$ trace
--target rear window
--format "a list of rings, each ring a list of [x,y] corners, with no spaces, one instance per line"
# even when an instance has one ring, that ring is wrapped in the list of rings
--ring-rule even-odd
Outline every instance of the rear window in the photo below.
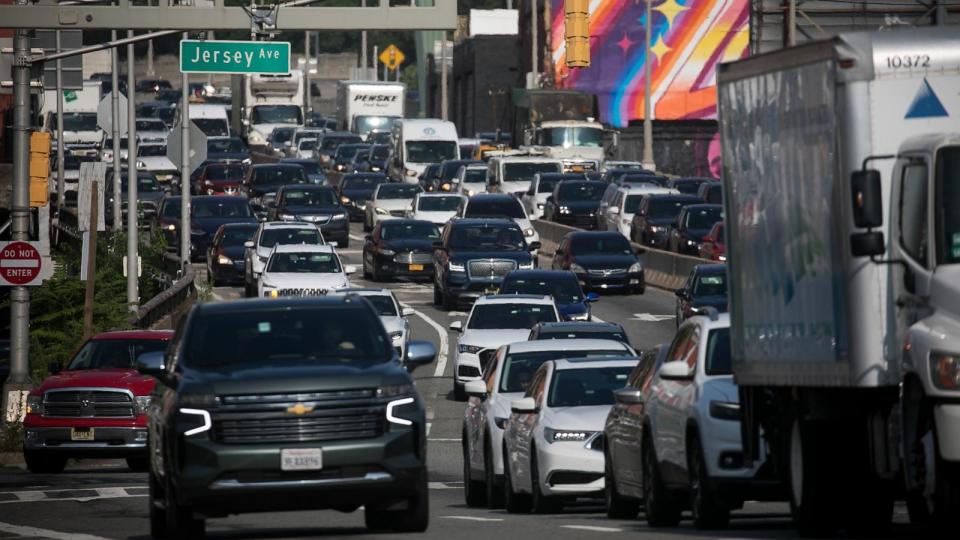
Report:
[[[541,322],[557,322],[555,311],[552,305],[540,304],[488,304],[475,307],[466,328],[479,330],[486,329],[529,329]]]
[[[727,293],[727,285],[726,276],[722,274],[711,274],[709,275],[702,275],[697,278],[695,283],[693,292],[694,296],[725,296]]]
[[[468,203],[464,213],[464,217],[471,218],[496,218],[523,219],[525,216],[521,204],[517,199],[504,197],[496,197],[498,198],[485,200],[481,199],[472,199]]]
[[[218,198],[214,201],[193,201],[192,213],[194,218],[211,218],[218,217],[222,218],[233,217],[250,217],[253,215],[248,202],[245,200],[228,200],[233,198]]]
[[[338,258],[332,253],[318,253],[314,252],[286,253],[276,253],[270,258],[267,271],[273,273],[341,273],[341,267]]]
[[[537,337],[538,340],[559,339],[609,339],[619,341],[624,343],[628,343],[628,339],[623,332],[615,331],[607,332],[585,331],[574,331],[571,330],[567,331],[558,332],[541,331]]]
[[[525,392],[533,375],[542,364],[547,361],[574,356],[578,358],[609,358],[623,356],[627,351],[621,349],[617,350],[585,350],[569,351],[563,350],[526,352],[522,353],[508,354],[503,363],[500,380],[499,392]]]
[[[631,365],[622,367],[612,367],[559,370],[554,372],[548,396],[548,406],[553,407],[568,407],[606,405],[612,405],[614,401],[614,391],[625,386],[629,375],[633,368]]]
[[[303,244],[318,245],[322,243],[320,232],[314,228],[285,228],[278,228],[266,229],[262,232],[260,240],[260,246],[266,248],[271,248],[278,244],[282,245]]]

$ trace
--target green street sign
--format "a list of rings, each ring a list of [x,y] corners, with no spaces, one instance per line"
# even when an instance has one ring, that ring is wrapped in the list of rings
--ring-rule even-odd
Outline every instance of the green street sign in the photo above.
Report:
[[[65,90],[63,93],[64,101],[69,103],[70,102],[75,101],[77,98],[76,92],[72,90]]]
[[[281,74],[289,74],[290,58],[290,42],[218,41],[180,40],[180,69],[182,73],[221,73],[244,74],[258,73]]]

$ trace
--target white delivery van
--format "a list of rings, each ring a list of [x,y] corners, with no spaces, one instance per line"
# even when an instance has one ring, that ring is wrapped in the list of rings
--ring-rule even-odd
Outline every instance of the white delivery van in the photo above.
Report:
[[[410,183],[418,183],[418,179],[429,164],[460,159],[457,130],[452,122],[436,119],[404,119],[394,124],[393,135],[394,146],[388,173],[394,180]]]
[[[230,121],[225,105],[209,104],[196,104],[190,103],[188,112],[190,120],[196,124],[198,128],[202,131],[209,137],[222,137],[230,135]]]
[[[512,194],[518,197],[529,191],[534,176],[538,173],[564,173],[564,164],[560,159],[556,158],[529,156],[507,156],[491,158],[488,163],[487,188],[488,193],[503,193]]]
[[[64,144],[71,154],[78,155],[95,156],[97,152],[97,145],[103,136],[103,132],[97,124],[97,110],[101,97],[101,85],[99,81],[84,81],[84,86],[82,90],[73,90],[64,92],[63,116],[64,120]],[[57,90],[44,90],[40,121],[43,129],[51,132],[55,147],[57,134],[56,113]]]

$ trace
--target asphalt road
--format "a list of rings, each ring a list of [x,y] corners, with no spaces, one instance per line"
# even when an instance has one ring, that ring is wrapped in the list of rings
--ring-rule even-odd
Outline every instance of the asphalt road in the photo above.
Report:
[[[413,338],[431,340],[439,347],[438,361],[415,372],[419,391],[428,403],[428,433],[431,506],[431,524],[427,533],[410,537],[465,540],[476,538],[579,539],[642,534],[644,538],[795,538],[786,503],[747,503],[744,509],[734,513],[730,528],[722,531],[697,531],[687,519],[676,529],[652,529],[642,520],[608,520],[599,501],[583,501],[559,514],[545,516],[508,514],[502,510],[473,509],[465,507],[462,490],[460,437],[464,404],[452,400],[452,373],[456,335],[446,328],[454,320],[464,320],[466,312],[441,312],[432,306],[432,288],[427,284],[398,282],[389,284],[401,302],[417,310],[411,321]],[[131,473],[121,461],[84,461],[72,464],[60,475],[33,475],[17,467],[0,468],[0,538],[48,538],[68,540],[93,540],[99,538],[148,538],[146,475]],[[325,511],[244,515],[207,521],[210,538],[294,538],[378,536],[367,533],[360,510],[351,514]],[[650,347],[670,340],[675,329],[673,294],[649,287],[644,296],[604,296],[593,306],[596,318],[623,324],[636,347]],[[351,247],[340,252],[346,264],[359,264],[362,233],[358,224],[354,224]],[[906,523],[906,510],[898,505],[891,537],[916,538]],[[231,301],[242,296],[240,288],[215,288],[212,301]],[[350,280],[357,286],[368,285],[359,273]]]

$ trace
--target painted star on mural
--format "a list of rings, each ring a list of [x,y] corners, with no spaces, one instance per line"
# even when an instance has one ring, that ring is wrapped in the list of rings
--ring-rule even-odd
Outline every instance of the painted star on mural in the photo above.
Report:
[[[651,52],[653,52],[657,59],[658,63],[662,61],[663,56],[668,52],[672,50],[672,48],[668,47],[664,41],[662,34],[658,39],[656,44],[651,47]]]
[[[676,16],[688,9],[687,7],[679,4],[674,0],[666,0],[666,1],[651,9],[660,13],[666,17],[668,21],[668,27],[672,27]]]
[[[637,42],[630,40],[625,31],[621,40],[615,43],[622,51],[625,56],[627,52]]]

